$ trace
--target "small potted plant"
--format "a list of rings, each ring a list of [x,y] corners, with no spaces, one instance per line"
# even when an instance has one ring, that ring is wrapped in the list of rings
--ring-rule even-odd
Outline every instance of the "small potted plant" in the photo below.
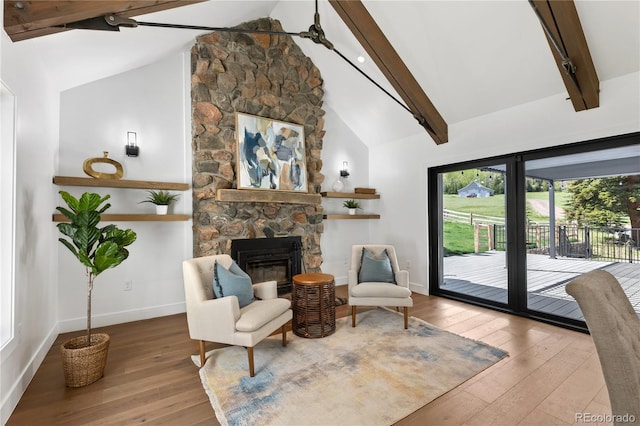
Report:
[[[63,236],[58,240],[68,248],[86,269],[87,283],[87,326],[86,335],[73,338],[63,343],[61,347],[61,353],[66,384],[70,387],[78,387],[90,384],[101,378],[105,367],[110,338],[106,333],[91,333],[91,297],[95,278],[107,269],[116,267],[129,257],[129,252],[125,247],[136,241],[136,233],[130,229],[123,230],[112,224],[98,228],[102,213],[110,207],[109,203],[101,205],[111,197],[92,193],[85,193],[78,199],[63,190],[60,194],[67,206],[57,208],[69,221],[56,225]]]
[[[344,201],[343,206],[349,209],[349,214],[351,215],[355,215],[356,211],[356,209],[360,208],[360,204],[356,201],[352,199]]]
[[[148,190],[148,198],[139,203],[151,203],[156,205],[156,213],[159,215],[166,215],[170,204],[178,199],[180,195],[172,194],[168,191],[159,190],[161,191]]]

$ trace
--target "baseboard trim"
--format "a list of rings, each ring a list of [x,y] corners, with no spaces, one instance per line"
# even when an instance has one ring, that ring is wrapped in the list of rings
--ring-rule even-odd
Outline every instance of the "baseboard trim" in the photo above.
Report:
[[[427,286],[422,285],[415,283],[409,283],[409,287],[412,292],[414,292],[425,295],[429,295],[428,288]]]
[[[46,355],[50,350],[58,335],[58,328],[55,324],[46,336],[29,361],[19,375],[9,391],[3,396],[0,408],[0,421],[3,425],[7,423],[9,418],[13,412],[44,359]]]
[[[347,276],[334,276],[335,285],[337,286],[346,285],[348,284],[348,281]]]
[[[186,305],[184,301],[177,303],[151,307],[140,309],[135,309],[100,315],[92,315],[92,328],[112,325],[136,321],[182,313],[186,312]],[[58,324],[59,332],[64,333],[82,330],[86,328],[86,317],[77,318],[59,321]]]

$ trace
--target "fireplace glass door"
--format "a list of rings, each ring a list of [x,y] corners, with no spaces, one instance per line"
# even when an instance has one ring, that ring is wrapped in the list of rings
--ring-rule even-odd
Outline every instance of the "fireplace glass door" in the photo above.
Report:
[[[231,251],[231,256],[238,264],[252,279],[254,283],[274,280],[278,282],[278,295],[290,293],[292,288],[292,276],[302,273],[302,250],[301,237],[294,237],[239,239],[232,240]]]

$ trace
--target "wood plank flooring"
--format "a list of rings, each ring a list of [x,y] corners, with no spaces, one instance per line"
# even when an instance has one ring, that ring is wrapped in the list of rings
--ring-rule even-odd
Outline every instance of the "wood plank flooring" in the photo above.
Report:
[[[414,306],[409,313],[447,330],[509,350],[510,356],[397,423],[403,426],[446,425],[531,424],[560,425],[576,423],[576,413],[610,414],[608,396],[596,352],[589,335],[437,297],[414,294]],[[90,386],[75,389],[65,388],[58,345],[78,333],[61,335],[49,352],[10,419],[6,425],[125,425],[141,423],[160,425],[217,425],[218,421],[200,382],[197,368],[191,362],[190,355],[197,353],[197,344],[189,339],[185,315],[182,314],[95,329],[110,333],[112,339],[105,377]],[[337,307],[337,317],[349,315],[349,306]],[[339,286],[335,292],[338,297],[346,297],[346,286]],[[305,407],[300,407],[302,420]],[[209,343],[207,351],[215,346]]]

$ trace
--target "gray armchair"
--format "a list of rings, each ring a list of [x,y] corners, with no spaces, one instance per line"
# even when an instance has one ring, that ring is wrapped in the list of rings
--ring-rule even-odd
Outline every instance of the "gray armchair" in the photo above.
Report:
[[[574,297],[580,306],[597,351],[607,387],[613,416],[635,416],[635,422],[640,421],[640,320],[616,278],[611,274],[602,270],[596,270],[580,276],[566,286],[567,293]],[[614,424],[626,424],[621,421],[615,421]]]
[[[260,299],[240,308],[237,296],[216,298],[213,291],[214,267],[215,262],[228,269],[233,261],[229,255],[213,255],[183,261],[183,275],[189,333],[191,338],[199,341],[201,367],[205,362],[205,341],[244,346],[247,350],[250,376],[254,377],[254,366],[253,347],[281,327],[283,346],[286,346],[286,324],[292,317],[291,304],[289,300],[277,297],[277,283],[273,281],[253,284],[254,294]]]
[[[353,245],[352,249],[350,269],[348,273],[348,294],[349,304],[352,309],[352,327],[356,327],[356,314],[357,306],[382,306],[403,307],[404,319],[404,328],[408,329],[408,308],[413,306],[409,284],[409,275],[407,270],[400,270],[397,260],[395,250],[392,245],[372,244],[368,245]],[[367,248],[377,256],[386,250],[393,272],[396,283],[372,281],[359,281],[363,248]]]

